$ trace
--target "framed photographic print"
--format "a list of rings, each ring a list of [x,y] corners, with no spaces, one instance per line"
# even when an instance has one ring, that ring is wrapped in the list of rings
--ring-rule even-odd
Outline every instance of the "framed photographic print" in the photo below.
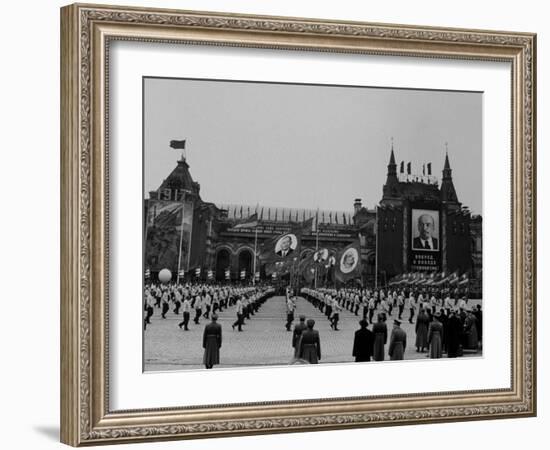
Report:
[[[62,319],[61,440],[71,446],[114,443],[528,416],[536,414],[535,283],[535,134],[536,38],[534,34],[105,6],[73,5],[61,9],[62,167]]]

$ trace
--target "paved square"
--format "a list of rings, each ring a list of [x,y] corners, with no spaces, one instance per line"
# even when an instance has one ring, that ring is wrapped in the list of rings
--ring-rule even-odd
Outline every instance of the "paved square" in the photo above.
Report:
[[[231,325],[236,319],[235,307],[231,307],[220,313],[218,321],[222,326],[222,347],[220,351],[220,365],[213,367],[242,367],[258,365],[289,365],[293,359],[292,333],[285,330],[286,316],[285,296],[276,296],[268,299],[251,319],[245,321],[243,332],[233,331]],[[161,318],[159,308],[155,308],[153,317],[144,334],[144,359],[146,371],[204,369],[202,362],[203,353],[202,340],[204,325],[210,321],[202,317],[200,325],[196,325],[191,318],[188,331],[179,328],[178,323],[182,321],[182,314],[177,316],[170,310],[166,315],[166,319]],[[354,333],[359,327],[358,322],[362,318],[344,310],[340,314],[339,331],[333,331],[326,316],[301,297],[296,297],[296,324],[301,313],[315,320],[315,327],[320,333],[322,359],[319,363],[353,362],[352,352]],[[408,313],[404,312],[402,327],[407,332],[407,346],[404,359],[427,359],[426,353],[416,353],[414,324],[407,323]],[[398,311],[394,308],[393,315],[388,318],[388,345],[393,321]],[[481,352],[467,355],[469,356],[481,356]],[[385,355],[388,360],[387,348],[386,344]],[[469,301],[472,305],[479,302]]]

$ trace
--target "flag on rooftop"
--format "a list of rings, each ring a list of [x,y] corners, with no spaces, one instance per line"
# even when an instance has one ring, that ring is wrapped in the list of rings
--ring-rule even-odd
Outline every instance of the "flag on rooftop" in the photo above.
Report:
[[[174,149],[185,149],[186,140],[185,139],[183,140],[171,140],[170,143],[170,147]]]

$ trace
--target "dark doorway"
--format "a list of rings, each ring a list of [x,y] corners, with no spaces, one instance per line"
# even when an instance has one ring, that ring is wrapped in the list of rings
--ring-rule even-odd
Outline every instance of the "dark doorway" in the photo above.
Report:
[[[239,253],[238,262],[238,274],[239,280],[241,277],[241,273],[244,269],[246,272],[246,279],[250,278],[253,268],[253,256],[251,251],[247,250],[244,250]]]
[[[216,280],[220,281],[225,279],[225,270],[230,267],[230,252],[226,249],[222,249],[217,252],[216,258]]]

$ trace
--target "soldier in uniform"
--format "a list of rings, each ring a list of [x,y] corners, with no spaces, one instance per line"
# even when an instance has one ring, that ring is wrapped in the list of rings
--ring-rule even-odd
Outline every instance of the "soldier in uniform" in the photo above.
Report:
[[[434,316],[434,320],[430,323],[428,333],[429,355],[432,359],[442,358],[442,353],[443,329],[443,325],[440,320],[441,316],[441,312],[437,312]]]
[[[210,314],[211,308],[211,298],[209,294],[205,291],[203,291],[203,310],[205,311],[203,315],[206,319],[208,319]]]
[[[306,321],[307,327],[301,334],[299,357],[307,361],[311,364],[317,364],[321,358],[320,337],[318,331],[313,328],[315,323],[314,319],[310,319]]]
[[[373,356],[375,361],[382,361],[385,359],[384,354],[384,348],[387,341],[387,326],[385,322],[385,316],[381,312],[378,316],[378,321],[373,325],[374,343]]]
[[[398,314],[398,319],[401,320],[404,309],[405,301],[404,296],[402,291],[397,297],[397,304],[399,313]]]
[[[363,362],[370,361],[373,355],[374,345],[374,337],[372,332],[368,328],[368,323],[365,319],[359,320],[359,323],[361,328],[355,332],[352,356],[354,356],[356,362]]]
[[[161,307],[161,293],[159,289],[157,288],[155,288],[154,291],[154,295],[156,299],[155,306],[159,308]]]
[[[232,329],[234,330],[236,325],[237,327],[238,325],[238,331],[240,332],[242,331],[243,313],[243,304],[240,298],[239,297],[235,305],[236,309],[237,320],[232,324]]]
[[[361,304],[362,306],[362,316],[363,320],[366,320],[367,319],[368,311],[368,297],[366,293],[363,293],[362,298]]]
[[[426,312],[426,310],[422,308],[419,312],[417,319],[415,328],[416,336],[416,352],[423,352],[428,349],[428,329],[430,322],[429,316]]]
[[[446,332],[446,340],[447,354],[449,358],[455,358],[459,356],[460,350],[460,343],[462,328],[462,324],[455,310],[451,309],[449,317],[447,321]]]
[[[202,312],[202,299],[198,292],[194,300],[195,317],[193,321],[197,324],[201,323],[199,322]]]
[[[174,294],[174,303],[175,307],[173,311],[175,313],[173,314],[179,315],[179,312],[181,305],[182,296],[179,289],[175,289]]]
[[[294,349],[294,356],[297,357],[300,349],[300,342],[302,333],[307,327],[305,322],[306,318],[305,315],[299,315],[299,323],[294,326],[293,334],[292,339],[292,346]]]
[[[473,349],[478,350],[478,346],[477,320],[474,314],[468,308],[466,318],[464,322],[464,326],[465,340],[464,347],[468,349]]]
[[[409,323],[413,324],[413,321],[415,313],[415,302],[414,297],[412,291],[409,296],[409,297],[406,298],[405,303],[406,308],[409,309],[410,314],[409,319]]]
[[[476,318],[477,332],[478,336],[479,346],[480,347],[482,343],[482,336],[483,329],[482,324],[483,318],[483,314],[481,305],[478,304],[473,312],[473,313]]]
[[[178,325],[181,330],[182,325],[184,326],[184,330],[187,331],[189,330],[188,325],[190,318],[191,304],[188,297],[185,297],[181,307],[183,311],[183,321],[178,324]]]
[[[218,311],[221,312],[221,310],[219,300],[218,293],[216,290],[213,294],[212,299],[212,312],[215,313]]]
[[[394,323],[394,327],[390,338],[389,351],[390,360],[403,360],[406,347],[406,339],[407,337],[405,332],[400,326],[402,322],[395,318]]]
[[[154,298],[149,291],[150,290],[146,290],[145,295],[145,305],[144,309],[146,313],[145,316],[144,325],[144,329],[146,329],[146,325],[151,323],[150,320],[154,312],[153,304]]]
[[[372,324],[373,322],[373,318],[376,307],[376,300],[374,296],[371,296],[368,303],[369,315],[369,323]]]
[[[165,291],[162,295],[162,311],[161,315],[163,319],[166,319],[165,315],[169,310],[169,295],[167,291]]]
[[[211,318],[211,322],[205,326],[203,337],[203,346],[204,350],[203,363],[207,369],[211,369],[214,365],[219,364],[220,356],[220,350],[222,343],[222,329],[221,325],[217,323],[218,316],[214,313]]]
[[[360,298],[358,294],[355,294],[354,297],[354,315],[358,316],[358,313],[360,305]]]
[[[332,301],[331,316],[329,320],[330,320],[330,324],[331,328],[335,331],[338,331],[338,327],[337,329],[339,318],[339,313],[342,309],[342,308],[335,299]]]
[[[287,319],[285,327],[287,331],[291,331],[291,327],[292,323],[294,320],[294,312],[296,308],[296,305],[292,297],[288,296],[287,297],[287,301],[286,305],[287,311]]]
[[[329,321],[332,314],[332,297],[331,295],[327,293],[325,296],[325,314]]]

